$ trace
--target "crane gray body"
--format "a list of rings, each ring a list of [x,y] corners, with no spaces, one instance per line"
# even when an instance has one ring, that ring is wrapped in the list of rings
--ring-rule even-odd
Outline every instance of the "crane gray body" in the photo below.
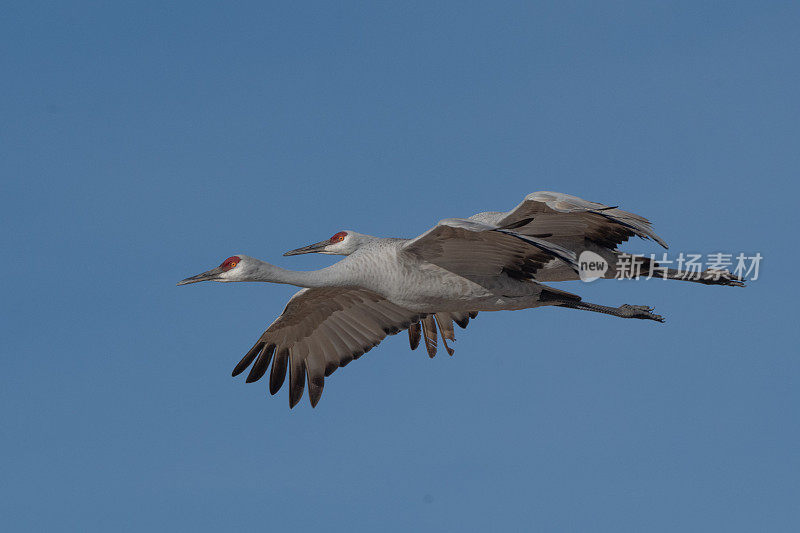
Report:
[[[407,309],[424,313],[447,311],[459,312],[513,310],[536,306],[535,299],[541,291],[541,285],[535,282],[514,279],[507,275],[468,277],[458,275],[439,266],[409,256],[402,251],[402,246],[411,240],[406,239],[370,237],[359,249],[332,266],[316,272],[315,278],[304,282],[312,286],[325,285],[348,286],[363,288],[379,294],[394,303]]]

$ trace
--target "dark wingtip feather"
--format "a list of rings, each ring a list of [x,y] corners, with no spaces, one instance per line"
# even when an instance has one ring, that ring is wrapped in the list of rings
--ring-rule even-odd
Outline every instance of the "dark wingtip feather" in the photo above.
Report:
[[[340,364],[335,361],[331,361],[327,363],[325,367],[324,374],[326,377],[332,374],[335,370],[339,368]]]
[[[280,389],[285,380],[289,353],[287,349],[283,349],[280,353],[276,354],[275,356],[270,375],[269,386],[270,395],[275,395]]]
[[[265,344],[264,342],[260,341],[254,345],[240,361],[235,367],[232,372],[232,377],[235,377],[242,373],[253,361],[255,358],[261,351]]]
[[[320,376],[312,377],[310,373],[307,372],[307,378],[309,393],[309,398],[312,408],[316,407],[317,404],[321,398],[324,386],[324,377]]]
[[[419,322],[412,324],[408,327],[408,331],[410,346],[411,350],[415,350],[419,345],[421,338],[420,331],[421,333],[421,326]]]
[[[302,397],[305,387],[306,375],[304,361],[297,357],[290,357],[289,387],[290,395],[290,409],[297,405]]]
[[[246,383],[251,383],[257,381],[265,374],[273,355],[275,348],[275,344],[270,344],[265,346],[256,360],[251,369],[251,370],[246,379]]]

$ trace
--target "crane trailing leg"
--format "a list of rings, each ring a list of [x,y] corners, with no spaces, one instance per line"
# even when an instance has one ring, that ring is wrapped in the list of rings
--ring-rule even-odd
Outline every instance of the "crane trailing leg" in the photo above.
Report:
[[[543,289],[540,296],[540,301],[539,305],[551,305],[606,314],[623,318],[631,318],[652,320],[660,322],[665,322],[664,317],[653,313],[653,308],[648,306],[632,305],[626,304],[616,307],[605,306],[582,301],[580,297],[564,291],[555,290],[548,287]]]
[[[590,311],[616,316],[622,318],[629,318],[646,319],[661,322],[665,321],[665,317],[653,313],[653,308],[648,306],[633,305],[625,304],[618,307],[612,307],[580,301],[577,302],[569,301],[566,302],[548,304],[574,309]]]

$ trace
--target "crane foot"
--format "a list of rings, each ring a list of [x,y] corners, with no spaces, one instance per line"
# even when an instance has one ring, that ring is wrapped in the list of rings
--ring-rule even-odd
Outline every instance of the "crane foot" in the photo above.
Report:
[[[653,308],[648,306],[633,305],[625,304],[618,308],[621,317],[628,318],[646,319],[653,320],[660,322],[665,322],[665,317],[653,313]]]

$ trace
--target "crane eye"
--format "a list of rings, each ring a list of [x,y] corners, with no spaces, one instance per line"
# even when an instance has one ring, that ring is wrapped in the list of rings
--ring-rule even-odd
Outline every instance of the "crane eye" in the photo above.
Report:
[[[341,242],[347,236],[347,232],[338,232],[330,238],[330,242],[333,243]]]
[[[223,271],[227,271],[235,267],[240,262],[240,258],[236,256],[232,256],[223,261],[220,267]]]

